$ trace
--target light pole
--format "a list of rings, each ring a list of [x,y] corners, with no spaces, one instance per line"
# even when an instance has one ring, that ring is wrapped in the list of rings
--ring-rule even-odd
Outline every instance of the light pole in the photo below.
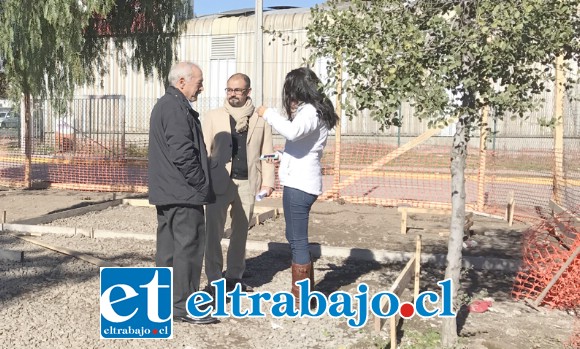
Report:
[[[263,29],[262,31],[263,23],[263,0],[256,0],[255,5],[255,13],[256,17],[255,30],[256,53],[255,70],[256,73],[253,91],[254,91],[254,105],[259,106],[263,104]]]

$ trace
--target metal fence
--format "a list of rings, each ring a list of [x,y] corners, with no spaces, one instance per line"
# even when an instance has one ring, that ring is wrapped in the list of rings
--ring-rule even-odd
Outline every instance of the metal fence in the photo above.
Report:
[[[147,188],[147,157],[149,117],[156,99],[127,99],[122,96],[89,96],[76,98],[59,112],[47,101],[36,101],[33,116],[31,176],[34,183],[47,183],[54,187],[102,191],[130,191],[145,192]],[[323,159],[325,188],[330,189],[335,182],[344,183],[335,195],[356,202],[381,204],[414,203],[426,206],[445,206],[450,204],[450,179],[449,160],[452,130],[438,131],[425,142],[388,162],[380,163],[386,156],[411,141],[425,130],[424,125],[413,129],[409,123],[405,132],[343,132],[340,162],[334,162],[336,148],[333,135],[329,140]],[[485,163],[487,170],[482,181],[477,178],[481,171],[479,142],[477,138],[472,139],[469,150],[467,176],[468,204],[475,204],[484,195],[486,212],[500,211],[508,192],[513,191],[522,218],[532,216],[538,207],[546,209],[553,192],[553,179],[555,160],[562,158],[563,184],[560,194],[567,207],[577,211],[580,200],[580,140],[578,133],[577,115],[569,103],[567,110],[563,155],[555,156],[553,139],[541,129],[517,127],[517,134],[509,130],[508,121],[495,124],[496,136],[488,138]],[[23,186],[25,157],[20,128],[0,129],[0,185]],[[202,97],[194,106],[202,115],[218,101]],[[275,147],[282,148],[284,140],[275,135]],[[280,100],[268,103],[279,107]],[[406,118],[412,120],[412,112]]]

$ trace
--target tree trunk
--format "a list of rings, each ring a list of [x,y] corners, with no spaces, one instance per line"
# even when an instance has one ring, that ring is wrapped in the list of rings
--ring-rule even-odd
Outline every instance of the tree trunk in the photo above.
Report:
[[[445,276],[446,279],[451,279],[453,287],[452,294],[452,300],[456,300],[459,287],[460,287],[460,275],[462,263],[462,249],[464,229],[465,213],[465,201],[466,197],[465,186],[465,172],[467,152],[467,145],[468,119],[460,116],[457,126],[453,141],[451,165],[452,191],[452,212],[450,230],[450,234],[448,243],[447,266]],[[447,317],[442,319],[442,347],[449,348],[455,346],[458,337],[457,330],[457,322],[455,317]]]
[[[24,115],[24,141],[25,153],[24,176],[24,183],[25,187],[29,189],[32,187],[31,168],[31,155],[32,151],[31,136],[31,95],[28,93],[24,93],[24,109],[23,113]]]

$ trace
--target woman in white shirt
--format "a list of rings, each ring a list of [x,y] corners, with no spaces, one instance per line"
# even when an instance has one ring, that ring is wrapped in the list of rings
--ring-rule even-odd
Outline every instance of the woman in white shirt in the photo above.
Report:
[[[295,297],[297,310],[299,305],[299,289],[295,282],[309,278],[311,290],[314,283],[313,268],[308,245],[308,224],[310,209],[317,198],[322,192],[322,179],[320,162],[329,132],[337,123],[338,117],[330,100],[322,91],[322,84],[314,72],[308,68],[303,68],[293,70],[287,74],[283,89],[283,98],[284,108],[288,118],[281,115],[274,109],[262,106],[257,110],[258,114],[286,139],[285,148],[280,161],[279,173],[280,183],[284,186],[283,193],[283,204],[286,226],[286,237],[291,247],[292,255],[292,293]]]

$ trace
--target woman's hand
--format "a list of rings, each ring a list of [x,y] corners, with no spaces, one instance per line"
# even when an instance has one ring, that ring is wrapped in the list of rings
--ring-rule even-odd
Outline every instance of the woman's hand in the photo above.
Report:
[[[263,106],[261,106],[257,109],[257,113],[259,117],[263,117],[263,116],[267,109],[267,107],[266,107],[262,105]]]

